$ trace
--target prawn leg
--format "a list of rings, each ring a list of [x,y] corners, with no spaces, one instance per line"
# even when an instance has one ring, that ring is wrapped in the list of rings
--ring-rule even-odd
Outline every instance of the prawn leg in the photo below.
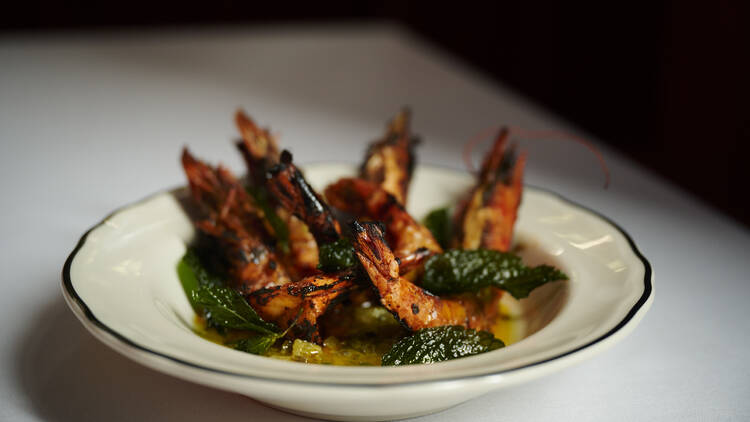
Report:
[[[250,184],[262,193],[266,192],[266,172],[278,163],[280,156],[276,140],[267,130],[260,129],[243,111],[238,110],[235,115],[235,122],[243,138],[235,144],[243,157],[247,167]],[[318,263],[318,246],[306,225],[295,216],[276,204],[274,198],[268,197],[274,211],[284,224],[288,232],[289,252],[285,257],[287,268],[297,279],[314,273]]]

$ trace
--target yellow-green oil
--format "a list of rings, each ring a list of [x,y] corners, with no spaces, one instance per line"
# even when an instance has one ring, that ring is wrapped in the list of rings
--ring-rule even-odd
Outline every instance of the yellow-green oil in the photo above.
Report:
[[[318,345],[298,339],[294,340],[284,339],[277,341],[269,350],[266,356],[277,359],[310,363],[349,366],[379,366],[383,355],[400,339],[409,334],[386,308],[365,303],[357,306],[342,306],[329,313],[320,321],[322,330],[326,335],[322,345]],[[506,293],[498,303],[499,312],[491,331],[508,346],[522,339],[524,325],[520,315],[520,305]],[[248,335],[241,332],[231,332],[221,333],[207,326],[203,318],[196,317],[194,331],[206,339],[222,345],[227,345]]]

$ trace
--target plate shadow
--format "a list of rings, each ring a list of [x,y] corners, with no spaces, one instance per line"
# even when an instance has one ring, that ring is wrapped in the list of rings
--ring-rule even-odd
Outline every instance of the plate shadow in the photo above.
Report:
[[[133,362],[102,344],[86,331],[67,307],[62,297],[58,296],[39,311],[20,342],[15,354],[15,376],[31,407],[41,418],[51,421],[154,421],[173,420],[203,422],[210,420],[262,420],[286,422],[307,421],[312,420],[269,408],[256,401],[241,395],[221,391],[180,380],[160,373]]]

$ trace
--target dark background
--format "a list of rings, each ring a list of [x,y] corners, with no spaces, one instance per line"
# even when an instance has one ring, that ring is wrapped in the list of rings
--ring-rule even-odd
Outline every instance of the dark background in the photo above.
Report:
[[[8,33],[174,25],[248,25],[303,22],[308,23],[371,20],[394,20],[583,128],[648,167],[744,223],[750,226],[750,175],[745,164],[750,157],[750,64],[750,1],[675,2],[586,2],[582,3],[542,1],[510,2],[451,2],[439,7],[437,2],[406,1],[299,3],[231,1],[203,2],[192,0],[110,2],[37,0],[0,7],[0,36]]]

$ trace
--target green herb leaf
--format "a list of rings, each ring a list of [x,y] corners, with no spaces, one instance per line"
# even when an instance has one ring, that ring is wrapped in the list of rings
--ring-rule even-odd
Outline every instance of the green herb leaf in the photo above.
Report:
[[[268,192],[262,187],[251,186],[247,188],[248,193],[251,195],[255,203],[263,212],[265,218],[273,230],[277,242],[277,246],[284,254],[289,253],[289,230],[287,225],[276,213],[270,202]]]
[[[276,333],[279,329],[273,324],[264,321],[238,292],[228,287],[212,286],[201,286],[200,288],[191,292],[192,302],[202,309],[207,320],[211,325],[221,327],[242,330],[250,330],[268,334]]]
[[[296,324],[302,309],[299,310],[297,317],[294,321],[284,332],[278,333],[261,334],[251,337],[242,339],[238,341],[228,344],[238,350],[253,354],[262,355],[266,354],[269,348],[279,339],[285,336]]]
[[[191,247],[177,265],[178,276],[193,309],[198,313],[202,313],[206,318],[208,324],[215,327],[254,331],[269,334],[275,333],[279,330],[275,325],[264,321],[238,292],[225,286],[225,282],[220,278],[209,273],[200,261],[196,252]]]
[[[412,336],[401,339],[382,358],[383,366],[434,363],[479,354],[504,347],[504,342],[494,337],[492,333],[470,329],[459,326],[442,326],[418,330]]]
[[[189,248],[184,256],[178,263],[177,272],[183,288],[192,306],[197,313],[203,310],[193,300],[192,292],[196,291],[202,286],[220,286],[224,285],[223,280],[208,273],[200,261],[196,252],[193,248]]]
[[[452,229],[449,208],[447,207],[431,210],[423,220],[423,224],[429,229],[433,236],[443,249],[447,249],[449,247],[451,231]]]
[[[260,355],[266,354],[268,350],[283,334],[272,333],[270,334],[264,334],[242,339],[234,343],[229,344],[237,350],[238,350],[253,354]]]
[[[467,292],[476,292],[483,288],[491,286],[497,287],[509,292],[514,297],[520,299],[528,296],[531,291],[540,286],[552,281],[569,279],[565,274],[551,266],[543,265],[534,268],[523,265],[520,257],[513,254],[483,249],[476,250],[451,250],[443,254],[432,256],[425,264],[425,271],[421,286],[435,294],[449,294]]]
[[[540,265],[520,272],[517,276],[509,278],[500,287],[504,290],[508,291],[513,296],[518,299],[527,297],[535,289],[549,282],[569,279],[566,275],[559,270],[551,266],[545,265]]]
[[[345,239],[341,239],[331,243],[325,244],[319,246],[319,261],[318,268],[325,272],[336,272],[354,266],[359,262],[355,255],[354,249],[349,241]]]

